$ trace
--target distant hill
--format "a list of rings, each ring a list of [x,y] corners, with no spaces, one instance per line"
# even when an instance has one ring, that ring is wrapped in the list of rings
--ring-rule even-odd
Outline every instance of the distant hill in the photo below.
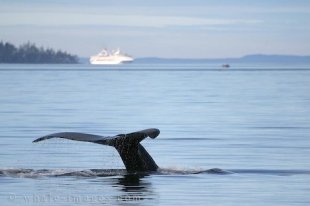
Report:
[[[90,64],[89,59],[89,57],[79,57],[79,62],[82,64]]]
[[[240,57],[240,61],[245,62],[249,62],[249,63],[253,62],[257,62],[276,63],[310,63],[310,56],[306,56],[288,55],[269,55],[258,54],[254,55],[248,55],[241,58]]]
[[[296,64],[310,64],[310,56],[285,55],[269,55],[259,54],[256,54],[252,55],[247,55],[243,57],[239,58],[207,58],[203,59],[177,58],[159,58],[155,57],[137,58],[134,63],[218,63],[222,64],[227,63],[231,64],[232,63],[275,63]]]
[[[29,42],[22,45],[18,47],[10,43],[1,41],[0,44],[0,63],[42,63],[55,64],[53,63],[62,64],[66,64],[79,63],[79,60],[77,56],[69,54],[69,53],[58,50],[56,51],[52,49],[48,48],[46,49],[42,47],[38,47],[34,44]]]

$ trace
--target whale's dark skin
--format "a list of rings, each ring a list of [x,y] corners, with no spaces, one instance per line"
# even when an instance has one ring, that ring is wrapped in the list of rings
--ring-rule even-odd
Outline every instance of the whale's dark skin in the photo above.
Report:
[[[67,132],[55,133],[44,136],[37,139],[32,142],[37,142],[53,138],[61,138],[79,141],[83,141],[95,143],[104,145],[113,146],[118,152],[126,168],[127,172],[146,172],[157,171],[158,167],[154,160],[150,155],[140,143],[144,138],[149,137],[153,139],[157,137],[160,133],[159,129],[153,128],[143,130],[127,134],[121,134],[114,136],[102,136],[90,134],[81,133],[73,132]]]

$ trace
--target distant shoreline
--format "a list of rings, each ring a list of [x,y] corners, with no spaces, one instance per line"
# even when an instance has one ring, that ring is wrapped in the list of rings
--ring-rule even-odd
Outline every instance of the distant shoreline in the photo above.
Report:
[[[17,47],[13,44],[6,42],[0,41],[0,63],[11,64],[17,64],[15,63],[22,64],[76,64],[80,62],[78,56],[70,54],[66,52],[59,50],[55,50],[50,48],[38,47],[33,43],[28,42]]]

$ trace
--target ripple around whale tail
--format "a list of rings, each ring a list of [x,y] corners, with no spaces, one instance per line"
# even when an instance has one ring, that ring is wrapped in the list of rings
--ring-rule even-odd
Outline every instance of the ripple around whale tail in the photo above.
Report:
[[[224,170],[217,168],[207,169],[209,170],[203,169],[199,169],[181,168],[159,168],[157,172],[160,174],[167,175],[174,175],[178,174],[182,175],[195,174],[203,174],[201,173],[210,174],[231,174],[232,172],[225,170]]]
[[[168,175],[181,175],[198,174],[202,173],[217,174],[229,174],[229,172],[217,168],[208,170],[198,169],[187,169],[165,168],[159,168],[158,171],[148,173],[144,172],[140,172],[130,173],[123,169],[93,169],[83,170],[61,169],[42,169],[38,170],[30,169],[15,168],[11,169],[4,169],[0,170],[0,176],[14,177],[21,178],[27,178],[50,177],[62,177],[66,176],[77,177],[100,177],[115,176],[131,174],[145,174]]]
[[[123,175],[127,174],[127,171],[123,169],[96,169],[82,170],[60,169],[39,169],[41,170],[27,169],[18,168],[16,169],[4,169],[0,170],[0,176],[17,177],[24,178],[28,178],[49,177],[59,177],[63,176],[82,177],[97,177],[114,176]]]
[[[40,170],[17,168],[12,168],[8,169],[0,169],[0,177],[32,178],[49,177],[107,177],[111,176],[136,175],[148,175],[152,174],[157,175],[180,175],[203,174],[225,175],[236,174],[242,174],[265,175],[287,176],[296,175],[310,175],[310,170],[278,170],[256,169],[239,169],[223,170],[218,168],[208,169],[192,169],[170,168],[160,168],[155,172],[139,172],[131,173],[124,169],[90,169],[84,170],[62,169],[38,169]]]

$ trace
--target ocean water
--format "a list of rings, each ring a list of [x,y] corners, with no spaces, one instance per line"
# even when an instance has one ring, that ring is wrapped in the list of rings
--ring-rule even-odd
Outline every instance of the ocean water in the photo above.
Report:
[[[224,69],[217,65],[201,64],[179,64],[135,64],[115,66],[69,65],[0,65],[0,205],[190,205],[280,205],[310,205],[310,65],[233,65],[228,69]],[[121,159],[114,148],[90,143],[58,139],[53,139],[33,144],[33,140],[49,133],[69,131],[106,135],[113,135],[130,132],[152,127],[159,128],[162,133],[155,139],[146,139],[142,143],[160,167],[159,172],[146,174],[126,174]]]

